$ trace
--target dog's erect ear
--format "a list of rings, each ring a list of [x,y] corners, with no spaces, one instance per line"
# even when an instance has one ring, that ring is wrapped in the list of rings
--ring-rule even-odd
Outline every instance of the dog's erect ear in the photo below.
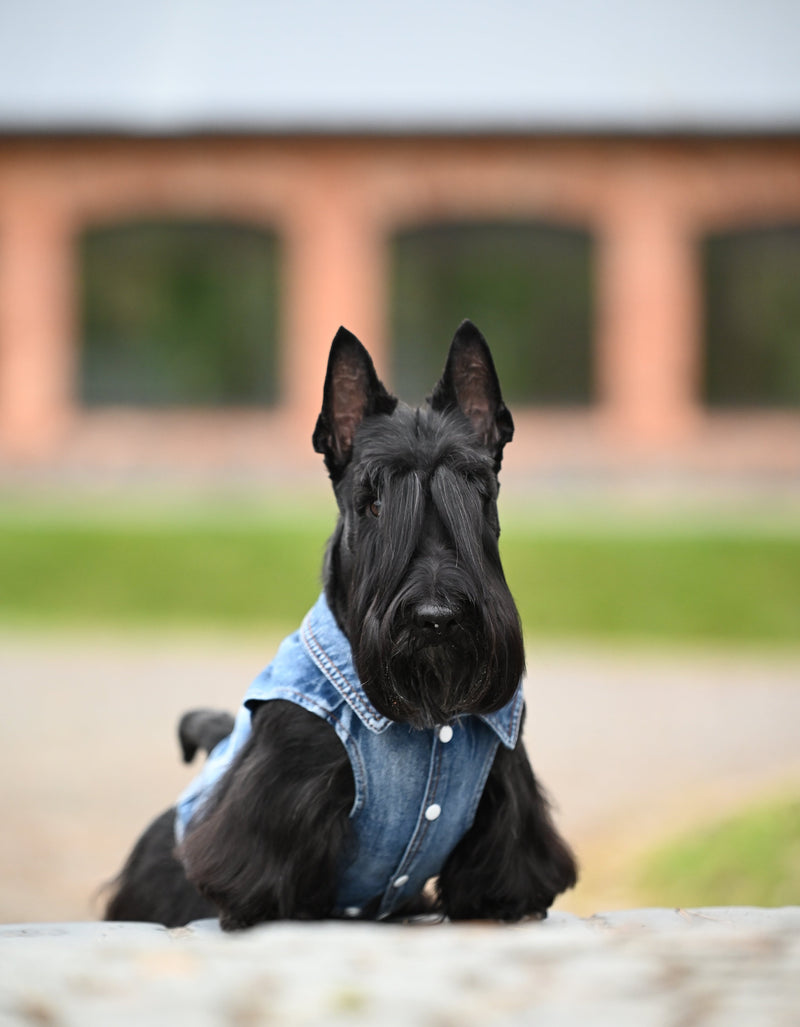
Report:
[[[504,446],[512,439],[514,428],[511,415],[503,402],[498,379],[488,345],[482,334],[471,321],[465,320],[458,328],[452,342],[443,375],[435,387],[430,399],[432,409],[441,411],[457,407],[467,416],[481,441],[493,456],[496,470],[500,468]]]
[[[324,387],[322,408],[313,436],[313,444],[315,451],[323,454],[328,471],[334,480],[341,474],[350,459],[355,432],[359,424],[368,416],[384,413],[391,414],[397,405],[397,399],[388,392],[378,378],[371,357],[358,339],[344,327],[340,327],[332,343]]]

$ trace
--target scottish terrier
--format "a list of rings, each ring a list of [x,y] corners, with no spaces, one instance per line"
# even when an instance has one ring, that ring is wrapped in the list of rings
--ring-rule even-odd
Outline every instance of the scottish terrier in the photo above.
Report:
[[[451,919],[516,920],[544,916],[556,896],[577,881],[574,857],[556,830],[522,745],[524,648],[519,616],[505,579],[498,551],[498,470],[513,429],[486,341],[474,325],[465,320],[453,338],[443,375],[423,408],[402,405],[379,381],[368,352],[350,332],[340,328],[331,346],[322,406],[313,438],[333,484],[339,515],[324,558],[324,591],[298,631],[283,642],[274,661],[253,683],[236,718],[203,709],[185,715],[179,729],[185,759],[201,748],[210,752],[203,770],[172,809],[160,816],[139,840],[117,880],[106,919],[150,920],[174,926],[214,914],[226,930],[281,918],[402,918],[428,910]]]

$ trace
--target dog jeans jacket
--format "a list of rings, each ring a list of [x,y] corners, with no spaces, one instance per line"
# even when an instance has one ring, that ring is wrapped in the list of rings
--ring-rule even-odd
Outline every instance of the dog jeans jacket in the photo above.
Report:
[[[296,632],[283,641],[274,660],[250,685],[231,734],[210,753],[202,772],[182,794],[177,804],[176,833],[180,842],[191,821],[251,734],[251,710],[263,701],[286,699],[321,717],[333,727],[346,749],[354,775],[355,797],[350,816],[356,842],[354,859],[342,868],[335,907],[338,915],[357,917],[368,903],[380,896],[377,917],[384,918],[421,891],[428,878],[438,875],[451,852],[472,823],[499,743],[511,749],[517,744],[524,703],[520,686],[506,706],[491,714],[462,716],[434,729],[416,729],[381,716],[369,701],[356,674],[349,642],[338,626],[323,593]]]

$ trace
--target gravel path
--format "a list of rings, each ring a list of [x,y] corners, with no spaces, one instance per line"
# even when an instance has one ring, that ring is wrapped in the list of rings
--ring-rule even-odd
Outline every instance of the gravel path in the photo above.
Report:
[[[0,634],[0,820],[0,923],[91,919],[100,906],[91,896],[118,868],[135,835],[154,814],[171,803],[194,770],[180,765],[173,727],[184,708],[205,704],[236,708],[249,682],[274,653],[276,638],[262,643],[199,636],[195,638],[43,636]],[[800,655],[624,652],[530,646],[527,741],[534,766],[556,801],[559,824],[578,850],[584,869],[583,884],[560,902],[560,909],[586,914],[631,903],[622,868],[632,853],[672,830],[713,817],[751,797],[800,784]]]

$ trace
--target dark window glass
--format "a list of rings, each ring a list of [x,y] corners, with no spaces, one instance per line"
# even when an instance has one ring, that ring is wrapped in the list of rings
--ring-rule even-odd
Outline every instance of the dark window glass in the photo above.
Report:
[[[708,237],[703,248],[706,306],[705,325],[705,395],[709,405],[787,407],[800,405],[800,226],[786,226],[725,233]]]
[[[393,241],[392,319],[393,359],[393,384],[401,395],[415,401],[427,395],[442,369],[445,350],[459,322],[467,317],[476,323],[491,346],[506,401],[515,403],[587,405],[593,399],[592,336],[592,249],[590,236],[584,231],[527,223],[477,224],[429,225],[398,234]]]
[[[124,404],[145,406],[267,404],[277,399],[276,352],[278,277],[278,247],[275,235],[258,229],[219,223],[157,223],[137,222],[89,230],[81,236],[82,308],[81,393],[85,404]]]

